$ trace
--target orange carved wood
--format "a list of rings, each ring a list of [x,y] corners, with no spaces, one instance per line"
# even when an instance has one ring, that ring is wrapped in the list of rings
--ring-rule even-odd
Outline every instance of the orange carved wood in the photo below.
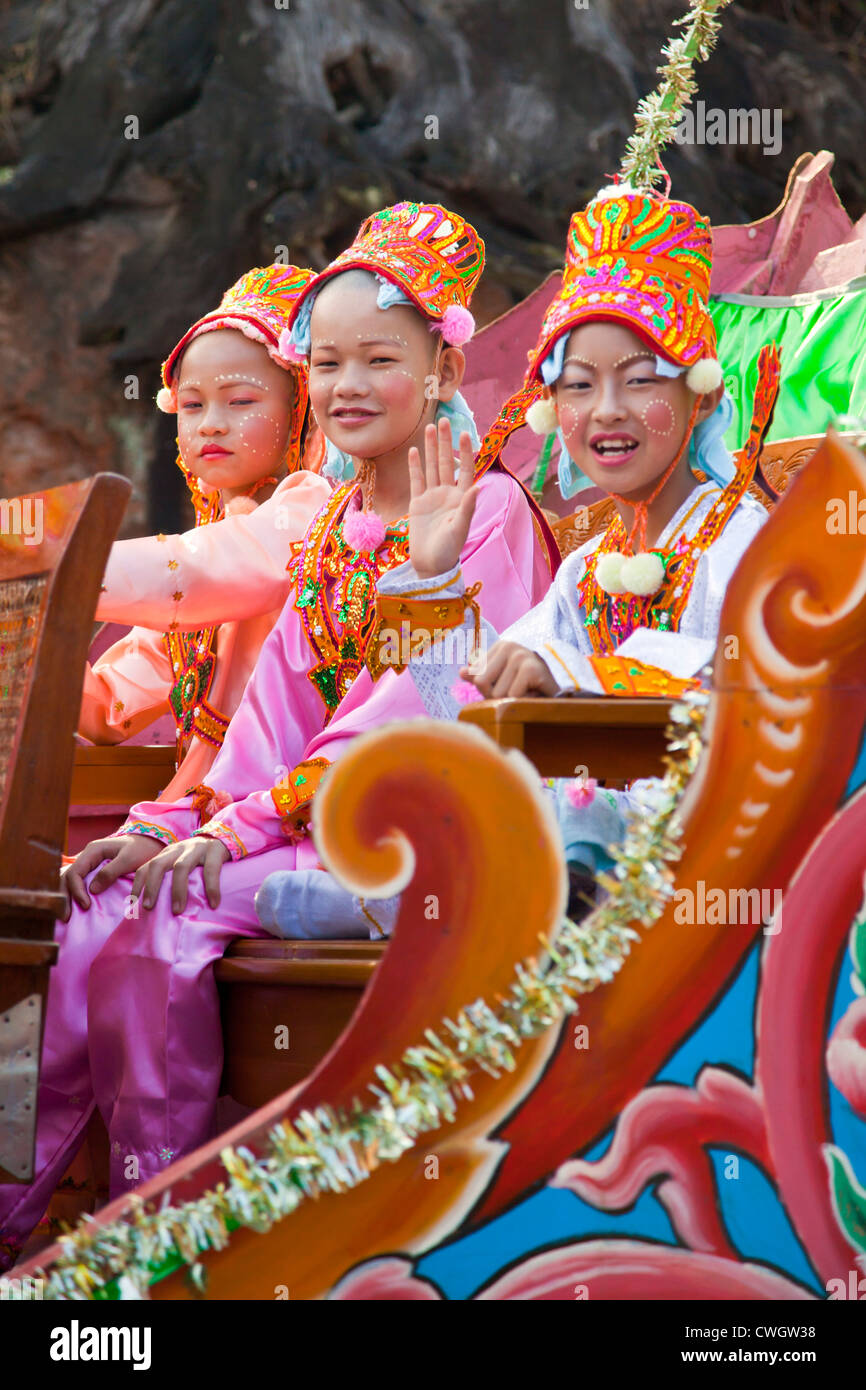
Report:
[[[773,512],[733,576],[722,614],[707,748],[683,807],[685,852],[677,871],[677,887],[696,891],[698,882],[720,889],[784,889],[812,840],[836,809],[856,758],[866,717],[866,550],[860,535],[827,535],[827,502],[854,492],[866,498],[866,457],[831,433]],[[671,905],[611,984],[582,1001],[580,1019],[589,1028],[590,1048],[585,1054],[562,1046],[542,1082],[501,1134],[511,1147],[504,1166],[476,1216],[480,1220],[502,1209],[525,1187],[602,1134],[629,1099],[641,1089],[692,1028],[762,929],[749,925],[678,925]]]
[[[394,725],[358,740],[331,772],[317,808],[315,826],[322,858],[356,893],[381,894],[406,886],[397,931],[349,1027],[309,1080],[138,1191],[142,1199],[183,1201],[221,1179],[220,1147],[241,1142],[260,1153],[270,1124],[321,1102],[339,1107],[362,1096],[377,1063],[392,1063],[430,1027],[481,995],[492,1003],[563,906],[564,882],[557,841],[534,775],[520,755],[504,756],[475,731],[456,724]],[[516,1071],[498,1080],[482,1077],[452,1126],[430,1136],[396,1163],[382,1165],[355,1191],[309,1201],[266,1234],[236,1231],[226,1250],[204,1256],[212,1298],[270,1298],[284,1285],[292,1298],[322,1297],[353,1264],[387,1252],[418,1253],[472,1219],[495,1212],[601,1133],[685,1037],[748,951],[761,926],[679,925],[670,906],[611,983],[581,999],[580,1022],[589,1028],[590,1048],[577,1051],[555,1030],[519,1051]],[[676,870],[675,888],[782,888],[843,793],[866,718],[866,552],[858,535],[828,537],[824,524],[828,499],[866,493],[866,458],[831,435],[779,505],[741,563],[726,598],[705,753],[682,807],[685,852]],[[154,1287],[154,1298],[189,1298],[185,1277],[177,1273]],[[510,1151],[482,1205],[478,1201],[501,1157],[503,1139]],[[99,1213],[100,1223],[131,1209],[128,1197]],[[439,1159],[439,1179],[429,1180],[426,1158]]]
[[[316,804],[315,829],[320,856],[358,892],[379,897],[406,884],[396,931],[354,1017],[337,1044],[308,1080],[137,1192],[143,1197],[188,1199],[225,1176],[218,1159],[220,1148],[237,1141],[260,1153],[273,1122],[321,1103],[346,1107],[355,1096],[374,1102],[367,1089],[378,1063],[393,1064],[432,1027],[483,995],[490,1003],[511,984],[515,963],[539,951],[539,934],[553,932],[565,906],[566,879],[549,806],[532,768],[522,760],[506,760],[485,735],[459,725],[394,724],[355,743],[332,770]],[[229,1250],[206,1255],[211,1297],[273,1298],[276,1285],[288,1286],[292,1299],[325,1293],[350,1263],[397,1246],[419,1249],[445,1234],[457,1207],[464,1211],[481,1195],[502,1155],[501,1146],[486,1137],[538,1077],[556,1041],[553,1030],[519,1049],[516,1070],[498,1079],[482,1075],[473,1085],[474,1099],[461,1101],[458,1124],[432,1134],[428,1140],[354,1191],[308,1202],[266,1236],[235,1231]],[[153,1287],[156,1299],[191,1296],[183,1274],[174,1275]],[[105,1222],[131,1206],[127,1197],[103,1209],[95,1219]],[[425,1156],[438,1159],[437,1180],[425,1180]],[[50,1250],[38,1262],[50,1269]]]

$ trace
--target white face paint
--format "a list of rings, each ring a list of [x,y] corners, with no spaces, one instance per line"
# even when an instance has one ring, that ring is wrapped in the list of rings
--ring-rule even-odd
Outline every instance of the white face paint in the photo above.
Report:
[[[674,410],[669,402],[658,397],[653,397],[643,408],[640,413],[640,417],[647,431],[660,437],[666,437],[673,434],[677,424]]]
[[[433,411],[426,389],[431,369],[431,336],[422,315],[413,307],[398,304],[383,310],[377,304],[377,284],[369,277],[347,273],[326,284],[314,303],[311,321],[310,388],[312,406],[322,431],[337,448],[357,459],[376,459],[414,443]]]
[[[182,460],[210,491],[244,491],[265,477],[276,477],[283,471],[290,430],[293,393],[293,375],[273,362],[263,344],[249,340],[239,330],[227,329],[204,334],[193,340],[181,358],[178,382],[178,437]]]

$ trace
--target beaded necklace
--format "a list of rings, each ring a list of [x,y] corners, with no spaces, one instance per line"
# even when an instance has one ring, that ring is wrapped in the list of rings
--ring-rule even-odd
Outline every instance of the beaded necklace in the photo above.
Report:
[[[220,625],[212,625],[192,632],[179,632],[173,628],[163,634],[163,640],[172,668],[174,683],[168,695],[169,708],[176,725],[176,763],[178,767],[189,750],[194,736],[216,749],[221,747],[231,719],[209,703],[208,698],[216,670],[215,641]],[[196,518],[196,528],[219,521],[224,513],[219,492],[209,493],[202,488],[199,480],[178,460],[190,487]],[[270,476],[259,481],[243,494],[252,497],[267,484],[278,482],[275,477]]]
[[[408,518],[403,518],[384,529],[384,538],[378,549],[361,552],[350,548],[342,533],[346,515],[362,495],[362,483],[354,481],[336,489],[312,523],[303,539],[292,544],[293,555],[288,567],[297,591],[294,607],[299,614],[316,664],[306,673],[325,704],[327,724],[362,667],[368,642],[376,619],[376,586],[379,575],[403,562],[408,556]]]
[[[658,590],[651,595],[609,594],[603,590],[596,579],[596,566],[601,555],[621,550],[626,541],[625,528],[619,514],[610,522],[598,547],[585,558],[584,572],[576,587],[584,616],[584,624],[596,655],[609,655],[638,627],[677,632],[688,603],[700,559],[722,532],[751,480],[751,469],[741,468],[735,477],[720,493],[692,538],[684,535],[684,528],[701,499],[696,502],[684,520],[675,544],[668,550],[656,549],[651,552],[658,556],[664,568],[664,579]]]

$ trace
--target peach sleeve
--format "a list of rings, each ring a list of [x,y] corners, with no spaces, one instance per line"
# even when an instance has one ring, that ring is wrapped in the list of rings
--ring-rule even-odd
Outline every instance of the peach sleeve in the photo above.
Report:
[[[160,634],[141,628],[135,628],[114,644],[92,665],[86,666],[78,730],[82,736],[98,744],[115,744],[129,739],[167,711],[167,697],[173,682],[171,665]]]
[[[326,479],[302,469],[282,481],[270,499],[247,514],[230,514],[219,522],[178,535],[148,537],[116,542],[111,551],[96,616],[99,621],[112,621],[164,631],[174,624],[182,630],[244,619],[281,609],[290,589],[286,573],[291,541],[300,539],[332,491]]]

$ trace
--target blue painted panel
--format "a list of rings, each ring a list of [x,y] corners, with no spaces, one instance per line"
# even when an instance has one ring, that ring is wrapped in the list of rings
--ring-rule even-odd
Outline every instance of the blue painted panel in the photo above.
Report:
[[[614,1215],[597,1211],[570,1192],[544,1188],[484,1226],[428,1254],[418,1264],[418,1273],[434,1281],[448,1298],[465,1299],[516,1262],[539,1249],[606,1234],[676,1243],[668,1218],[651,1190],[646,1190],[632,1209]],[[765,1263],[799,1281],[817,1293],[823,1293],[771,1183],[752,1162],[740,1156],[737,1179],[725,1178],[725,1153],[713,1151],[721,1210],[732,1242],[744,1259]],[[655,1080],[692,1086],[703,1065],[724,1065],[750,1078],[753,1065],[753,1023],[761,942],[746,959],[725,995],[663,1068]],[[831,1118],[835,1142],[848,1154],[861,1181],[866,1180],[866,1126],[831,1086]],[[847,958],[834,1001],[831,1030],[854,997]],[[585,1156],[595,1160],[606,1151],[612,1136],[612,1130]]]

